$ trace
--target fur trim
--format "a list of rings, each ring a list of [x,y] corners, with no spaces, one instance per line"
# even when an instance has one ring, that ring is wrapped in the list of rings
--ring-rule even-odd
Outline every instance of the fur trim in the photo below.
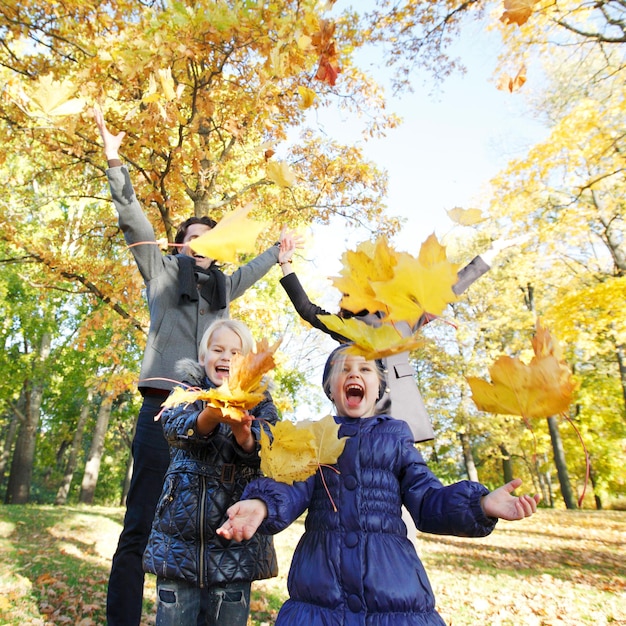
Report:
[[[175,369],[176,373],[180,376],[180,380],[195,386],[200,386],[205,377],[205,371],[203,366],[198,363],[198,361],[188,358],[184,358],[177,361]]]

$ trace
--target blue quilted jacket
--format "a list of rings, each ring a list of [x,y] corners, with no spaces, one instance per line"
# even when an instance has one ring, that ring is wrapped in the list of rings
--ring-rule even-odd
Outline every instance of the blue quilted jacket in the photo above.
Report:
[[[262,421],[253,420],[252,430],[257,442],[257,450],[247,454],[236,442],[229,426],[221,423],[209,436],[198,435],[196,431],[197,416],[205,406],[202,401],[189,405],[180,405],[164,411],[161,418],[165,435],[170,447],[170,461],[143,561],[145,571],[170,579],[181,579],[201,587],[256,580],[276,576],[278,570],[272,537],[258,534],[248,541],[239,543],[219,537],[214,531],[227,519],[226,510],[241,498],[245,486],[252,480],[261,476],[258,446]],[[186,359],[182,361],[187,371],[185,382],[205,388],[214,387],[196,362]],[[250,411],[253,416],[273,424],[277,422],[277,410],[268,392],[265,399]]]
[[[294,554],[288,579],[289,598],[280,611],[275,626],[446,626],[435,609],[434,596],[424,568],[407,536],[401,517],[401,505],[405,504],[421,532],[474,537],[489,535],[497,520],[484,516],[479,500],[489,492],[482,484],[465,481],[445,487],[430,471],[413,443],[412,435],[406,423],[385,415],[359,419],[337,417],[340,437],[349,437],[334,471],[324,467],[308,480],[290,485],[263,478],[252,482],[244,491],[243,498],[261,498],[268,506],[268,516],[259,529],[260,533],[274,534],[282,530],[308,509],[304,533]]]

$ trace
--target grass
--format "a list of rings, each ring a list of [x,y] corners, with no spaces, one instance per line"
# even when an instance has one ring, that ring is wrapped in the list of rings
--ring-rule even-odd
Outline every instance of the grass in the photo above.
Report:
[[[419,535],[417,542],[419,552],[429,574],[441,615],[449,626],[581,626],[626,625],[626,511],[555,511],[542,509],[536,516],[519,522],[500,522],[491,537],[476,539]],[[121,527],[123,509],[98,507],[0,506],[0,625],[43,626],[66,624],[92,626],[106,623],[104,611],[109,564]],[[257,582],[253,587],[250,626],[271,625],[286,595],[286,577],[292,552],[304,526],[300,520],[275,538],[281,572],[277,578]],[[143,626],[154,625],[154,578],[148,575],[146,582]]]

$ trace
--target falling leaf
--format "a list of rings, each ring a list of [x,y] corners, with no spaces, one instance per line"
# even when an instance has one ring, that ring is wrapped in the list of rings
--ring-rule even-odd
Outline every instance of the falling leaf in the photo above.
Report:
[[[533,11],[533,8],[537,1],[538,0],[504,0],[503,4],[505,10],[499,20],[506,24],[514,23],[520,26],[526,23]]]
[[[267,163],[266,170],[266,177],[270,180],[281,187],[291,187],[295,181],[295,175],[287,163],[280,161],[271,161]]]
[[[30,94],[30,98],[33,103],[47,115],[52,116],[62,116],[80,113],[84,109],[86,102],[83,98],[72,98],[76,91],[76,87],[70,80],[66,79],[59,81],[54,80],[52,74],[38,78]]]
[[[164,96],[167,101],[171,101],[175,99],[180,95],[180,91],[177,91],[172,75],[171,68],[167,67],[169,68],[163,69],[159,69],[158,74]]]
[[[272,433],[272,440],[262,429],[261,438],[261,469],[265,475],[281,482],[290,483],[305,480],[316,472],[321,464],[330,465],[336,463],[345,446],[346,438],[338,438],[339,426],[329,414],[321,420],[292,422],[288,421],[280,421],[274,426],[269,426]]]
[[[319,60],[318,67],[315,78],[332,86],[334,86],[340,70],[338,63],[334,39],[335,24],[328,20],[321,19],[319,22],[319,29],[311,38],[311,44],[319,55]]]
[[[303,86],[298,86],[298,91],[301,100],[300,104],[300,108],[305,109],[309,108],[314,102],[317,96],[315,92],[311,89]]]
[[[473,208],[471,209],[464,209],[460,207],[456,207],[447,211],[446,211],[449,217],[453,222],[462,226],[471,226],[482,222],[486,219],[482,214],[481,210]]]
[[[423,338],[415,336],[406,337],[390,323],[375,327],[355,318],[343,319],[335,315],[317,315],[318,319],[329,329],[351,341],[354,345],[347,349],[350,353],[362,356],[367,360],[380,359],[396,354],[421,348],[424,344]]]
[[[267,222],[260,222],[248,219],[247,216],[254,206],[250,203],[236,209],[221,219],[215,227],[207,231],[199,237],[190,241],[189,245],[194,252],[205,257],[226,262],[236,262],[238,254],[254,252],[256,240],[261,231],[268,226]]]
[[[343,309],[357,313],[363,310],[373,312],[381,310],[386,310],[385,303],[377,299],[372,286],[372,282],[391,280],[394,274],[394,266],[397,262],[395,252],[389,247],[386,237],[382,236],[373,243],[369,241],[363,242],[353,251],[346,251],[342,256],[343,266],[339,277],[331,278],[331,282],[343,294],[340,305]]]
[[[502,91],[508,91],[512,93],[520,89],[526,83],[526,67],[522,66],[514,77],[511,77],[505,73],[501,76],[497,84],[497,88]]]
[[[547,330],[542,328],[538,319],[537,332],[533,341],[535,355],[528,365],[519,359],[506,356],[500,356],[489,369],[490,382],[474,377],[466,377],[473,393],[472,397],[478,409],[494,413],[519,415],[525,418],[546,418],[566,411],[570,405],[576,386],[569,368],[561,358],[561,353],[558,344]]]
[[[457,280],[458,264],[450,263],[446,257],[445,248],[440,245],[434,233],[422,244],[418,259],[407,253],[398,253],[393,279],[385,282],[373,282],[372,287],[378,300],[386,304],[389,318],[397,321],[402,320],[409,322],[411,326],[415,325],[424,313],[432,315],[440,315],[447,305],[458,300],[452,289]]]
[[[282,340],[270,345],[266,339],[257,342],[256,350],[244,356],[236,355],[231,359],[229,376],[219,387],[207,389],[175,387],[162,406],[168,408],[182,404],[188,404],[201,400],[213,407],[221,410],[223,415],[235,420],[241,420],[245,412],[253,408],[265,398],[266,384],[263,379],[264,375],[275,367],[274,355]]]

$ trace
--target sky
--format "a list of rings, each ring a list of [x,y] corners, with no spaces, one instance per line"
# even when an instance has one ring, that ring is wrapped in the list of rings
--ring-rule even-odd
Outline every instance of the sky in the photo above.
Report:
[[[548,132],[526,109],[525,95],[533,88],[532,74],[520,92],[512,93],[498,90],[492,78],[501,44],[498,33],[488,33],[483,25],[471,23],[463,31],[461,39],[453,49],[467,68],[465,75],[458,73],[445,79],[437,93],[433,94],[433,81],[428,75],[415,73],[413,93],[390,99],[389,109],[402,117],[404,122],[384,138],[363,143],[367,157],[388,171],[388,213],[406,218],[406,224],[394,241],[396,248],[417,254],[421,243],[434,231],[440,239],[454,226],[445,211],[458,206],[463,208],[484,207],[489,180],[505,167],[509,160],[523,155]],[[359,231],[348,234],[345,228],[320,227],[313,230],[313,243],[307,256],[324,276],[335,275],[340,268],[340,255],[346,249],[352,249],[369,235]],[[335,111],[326,111],[318,116],[325,130],[338,140],[360,141],[353,122]],[[384,77],[384,71],[376,65],[375,74]]]
[[[420,244],[434,231],[440,241],[454,226],[445,211],[456,207],[485,209],[489,182],[511,159],[525,155],[529,148],[547,135],[547,130],[527,113],[525,95],[534,87],[532,74],[522,90],[513,94],[498,90],[492,78],[497,62],[500,42],[498,33],[487,33],[480,24],[470,24],[463,31],[461,41],[453,48],[466,67],[468,72],[447,77],[434,95],[432,77],[415,74],[413,93],[390,99],[388,108],[403,118],[403,123],[383,138],[362,143],[367,157],[388,171],[388,209],[390,214],[402,216],[407,221],[392,243],[396,248],[418,255]],[[294,266],[312,300],[332,313],[338,310],[340,295],[328,279],[341,271],[341,253],[370,237],[368,232],[348,229],[339,221],[329,226],[316,226],[309,231],[308,245],[294,261]],[[349,143],[360,141],[354,121],[333,110],[316,113],[316,118],[328,134],[338,141]],[[321,378],[323,359],[313,367],[312,380]],[[385,75],[376,65],[375,76]],[[329,351],[337,344],[328,339]],[[312,417],[306,411],[297,418]]]

